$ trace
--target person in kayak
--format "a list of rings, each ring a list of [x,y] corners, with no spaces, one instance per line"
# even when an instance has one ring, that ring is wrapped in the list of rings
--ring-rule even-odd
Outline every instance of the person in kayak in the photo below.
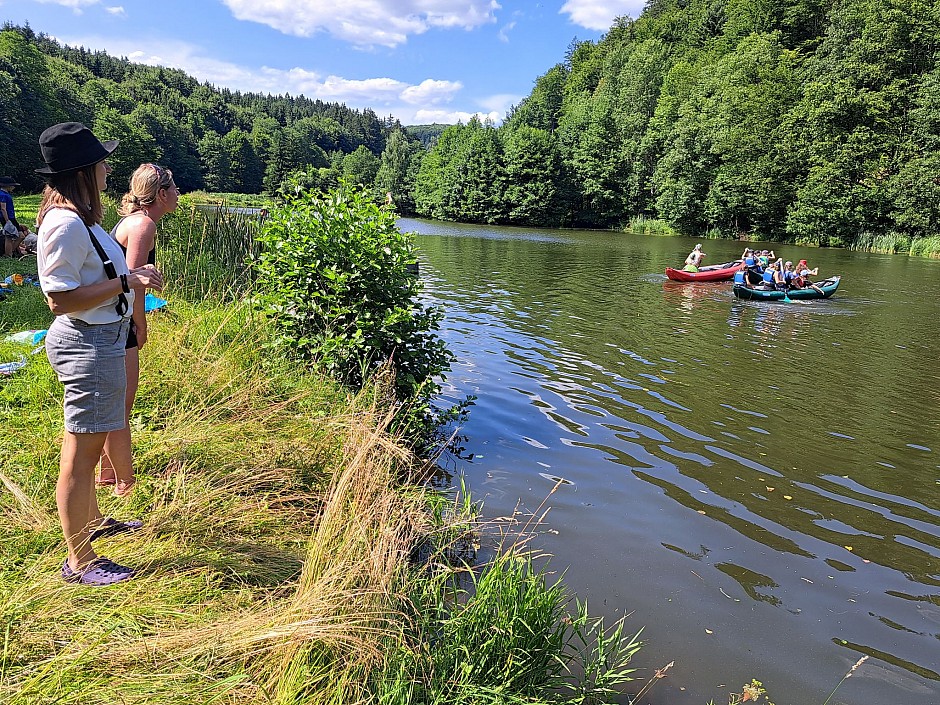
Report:
[[[702,261],[707,256],[702,250],[701,244],[696,244],[694,248],[685,261],[683,271],[692,272],[698,272]]]
[[[773,285],[776,290],[785,292],[790,288],[785,274],[785,267],[782,259],[778,259],[772,267],[773,271]]]

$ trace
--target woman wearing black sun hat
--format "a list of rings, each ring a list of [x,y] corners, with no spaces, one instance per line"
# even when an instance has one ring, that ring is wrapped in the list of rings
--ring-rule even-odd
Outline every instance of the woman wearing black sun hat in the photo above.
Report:
[[[147,289],[162,290],[163,277],[152,264],[129,271],[122,250],[101,226],[103,209],[100,194],[106,187],[111,169],[106,160],[117,146],[117,141],[100,142],[82,123],[68,122],[51,126],[38,139],[46,166],[35,171],[47,180],[39,209],[37,254],[40,284],[55,318],[46,335],[47,356],[64,387],[64,411],[65,425],[56,490],[58,511],[69,553],[60,571],[66,581],[88,585],[107,585],[131,578],[135,571],[98,556],[91,545],[93,540],[141,527],[141,522],[122,522],[102,517],[95,497],[94,474],[107,434],[125,425],[124,403],[126,382],[124,350],[134,296]]]

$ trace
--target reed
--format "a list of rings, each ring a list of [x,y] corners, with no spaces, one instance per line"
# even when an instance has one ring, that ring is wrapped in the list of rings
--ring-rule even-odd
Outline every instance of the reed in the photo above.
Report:
[[[676,236],[681,234],[665,220],[652,218],[642,215],[637,215],[631,219],[626,231],[630,233],[658,236]]]
[[[912,242],[909,236],[894,232],[882,234],[877,234],[866,232],[860,234],[851,244],[849,249],[864,251],[892,254],[899,253],[907,253],[911,251]]]
[[[210,297],[218,301],[235,301],[251,289],[252,277],[249,262],[258,254],[254,239],[261,221],[259,215],[241,208],[230,207],[223,203],[216,205],[199,205],[195,200],[183,199],[177,211],[167,215],[160,221],[160,237],[158,245],[158,262],[168,282],[172,282],[175,291],[188,300],[197,301]]]
[[[913,256],[936,258],[940,258],[940,236],[929,236],[912,240],[909,253]]]

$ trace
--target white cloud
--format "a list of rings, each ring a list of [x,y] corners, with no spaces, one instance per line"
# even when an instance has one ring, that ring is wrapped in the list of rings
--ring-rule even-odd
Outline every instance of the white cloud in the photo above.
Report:
[[[513,30],[517,23],[514,21],[512,21],[503,26],[499,31],[497,35],[500,41],[508,43],[509,41],[509,33]]]
[[[455,124],[459,121],[465,124],[473,117],[475,116],[482,122],[488,119],[495,123],[499,122],[503,116],[496,112],[484,113],[480,112],[472,113],[460,111],[430,110],[426,110],[422,109],[415,112],[413,121],[409,122],[401,121],[405,124],[425,124],[434,123]]]
[[[635,18],[640,15],[646,4],[646,0],[567,0],[558,13],[563,14],[568,14],[573,23],[586,28],[598,31],[606,31],[611,27],[615,18],[619,16],[629,16]]]
[[[237,19],[255,22],[269,26],[285,34],[307,37],[322,31],[360,47],[382,46],[393,47],[406,42],[410,35],[422,34],[432,28],[461,28],[469,30],[496,21],[494,12],[501,7],[496,0],[343,0],[339,3],[332,0],[222,0]]]
[[[494,113],[498,113],[501,119],[513,105],[518,105],[526,96],[510,94],[497,94],[485,98],[479,101],[480,105],[490,114]]]
[[[119,17],[126,17],[127,14],[123,6],[114,6],[110,7],[105,7],[106,12],[112,15]]]
[[[95,37],[73,38],[60,36],[59,41],[72,46],[81,46],[93,50],[104,50],[113,56],[123,56],[137,63],[180,69],[199,80],[233,90],[279,95],[288,93],[326,101],[343,103],[354,108],[370,108],[381,115],[392,114],[404,124],[415,124],[434,121],[455,123],[459,120],[467,121],[474,113],[444,109],[441,105],[451,103],[464,86],[459,82],[427,78],[417,85],[386,77],[351,79],[333,75],[326,76],[301,67],[285,70],[266,67],[255,69],[210,58],[198,47],[182,42],[154,41],[154,48],[142,46],[142,41]],[[516,100],[515,96],[496,96],[480,103],[490,112],[481,115],[497,121],[502,118],[507,100]],[[424,119],[423,114],[436,116],[434,120]]]
[[[420,85],[410,86],[402,91],[400,95],[401,99],[409,104],[416,105],[421,104],[432,105],[450,101],[456,93],[460,91],[463,87],[460,82],[456,82],[426,79]]]
[[[81,14],[84,8],[85,8],[100,4],[101,0],[38,0],[36,1],[42,4],[53,4],[58,5],[72,9],[77,14]]]

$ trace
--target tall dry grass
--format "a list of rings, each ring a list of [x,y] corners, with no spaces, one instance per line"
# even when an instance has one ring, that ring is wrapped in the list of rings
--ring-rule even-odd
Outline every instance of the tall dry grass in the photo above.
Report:
[[[120,517],[143,516],[148,521],[140,533],[103,542],[98,550],[141,571],[135,580],[103,590],[62,584],[57,575],[63,554],[52,496],[60,418],[50,410],[59,403],[44,360],[33,361],[35,376],[11,378],[5,392],[40,382],[39,399],[27,412],[45,442],[27,451],[19,431],[0,443],[8,454],[0,505],[3,538],[0,598],[4,644],[0,657],[0,701],[14,703],[67,702],[297,702],[303,689],[334,690],[348,668],[369,668],[380,660],[386,640],[399,634],[401,583],[416,536],[431,529],[430,517],[420,491],[400,492],[399,477],[415,461],[383,432],[388,417],[373,391],[352,399],[328,383],[313,380],[264,356],[263,331],[245,306],[223,310],[176,303],[174,315],[153,318],[150,345],[144,350],[140,410],[135,417],[139,486],[127,504],[100,494],[108,512]]]
[[[136,579],[105,589],[63,584],[58,574],[65,553],[53,499],[62,429],[61,388],[42,354],[0,385],[0,410],[6,422],[0,445],[0,702],[13,704],[352,703],[605,702],[631,676],[626,664],[639,645],[623,635],[622,622],[608,632],[579,605],[568,618],[570,596],[515,547],[485,566],[455,563],[473,556],[467,537],[472,505],[464,498],[442,496],[416,481],[428,474],[428,465],[411,456],[388,431],[393,380],[378,377],[357,396],[270,353],[270,331],[231,287],[223,298],[192,295],[224,285],[194,267],[195,286],[169,291],[169,311],[151,315],[149,342],[142,354],[141,388],[131,421],[138,483],[127,501],[99,492],[105,515],[145,518],[142,531],[96,543],[99,553],[140,570]],[[23,311],[42,311],[40,291],[22,289]],[[13,344],[0,342],[0,354],[20,354]],[[42,320],[22,320],[25,327],[42,327]]]

